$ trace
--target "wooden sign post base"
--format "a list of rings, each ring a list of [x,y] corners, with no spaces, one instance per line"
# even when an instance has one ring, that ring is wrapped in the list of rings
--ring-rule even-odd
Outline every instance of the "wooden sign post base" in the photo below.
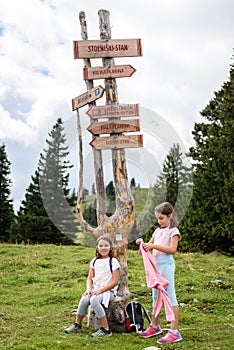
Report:
[[[125,319],[124,307],[125,307],[123,299],[120,297],[116,296],[114,300],[110,302],[108,307],[109,308],[105,309],[108,322],[111,331],[114,332],[118,333],[122,333],[126,332]],[[91,306],[89,306],[87,323],[87,327],[94,330],[98,330],[100,327],[100,323],[96,316],[95,312],[92,310]]]

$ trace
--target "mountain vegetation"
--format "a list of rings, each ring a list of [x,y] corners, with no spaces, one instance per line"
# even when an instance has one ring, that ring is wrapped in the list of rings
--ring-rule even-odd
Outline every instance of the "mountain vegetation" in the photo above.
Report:
[[[176,215],[180,223],[179,228],[183,237],[179,247],[181,252],[188,252],[199,251],[203,253],[219,251],[233,256],[234,251],[233,243],[234,229],[233,221],[234,203],[234,158],[233,151],[234,129],[234,66],[231,65],[229,78],[201,112],[202,121],[195,123],[192,133],[194,140],[194,145],[189,150],[188,154],[182,154],[179,144],[174,144],[170,149],[162,165],[162,170],[151,189],[141,189],[136,183],[134,177],[130,181],[130,185],[135,201],[135,224],[132,232],[129,237],[129,243],[133,243],[136,237],[141,236],[146,240],[150,238],[157,224],[155,220],[154,209],[157,204],[164,201],[170,201],[174,206]],[[38,167],[27,190],[16,217],[14,216],[12,201],[10,197],[10,166],[4,144],[0,149],[0,199],[1,203],[0,221],[1,225],[0,242],[10,242],[72,244],[82,232],[74,214],[74,208],[76,201],[75,189],[70,196],[69,183],[69,169],[73,166],[67,161],[68,151],[61,118],[59,118],[53,128],[46,141],[47,147],[40,156]],[[96,218],[95,185],[93,184],[91,194],[84,188],[84,217],[91,225],[96,226]],[[108,215],[112,214],[115,209],[115,192],[113,180],[106,187],[106,198],[108,205]],[[191,159],[192,166],[188,166],[185,159]]]

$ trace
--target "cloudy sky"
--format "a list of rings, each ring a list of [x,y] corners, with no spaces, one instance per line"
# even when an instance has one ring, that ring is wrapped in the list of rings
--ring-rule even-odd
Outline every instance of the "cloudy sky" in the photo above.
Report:
[[[234,26],[233,18],[234,6],[233,0],[137,0],[129,0],[120,5],[119,1],[57,0],[9,0],[0,2],[0,142],[5,144],[8,158],[12,164],[11,168],[13,184],[12,195],[17,209],[37,167],[40,153],[45,145],[45,141],[58,117],[62,117],[67,129],[68,141],[71,152],[71,161],[75,165],[71,179],[71,187],[77,186],[77,168],[78,164],[76,125],[76,116],[71,107],[71,99],[85,92],[86,86],[83,80],[83,61],[73,59],[73,40],[81,40],[79,18],[79,11],[85,11],[88,28],[88,39],[99,39],[99,28],[98,9],[109,9],[112,31],[112,39],[140,38],[142,42],[143,57],[115,59],[115,64],[131,64],[138,71],[130,78],[118,78],[119,103],[139,103],[141,110],[141,128],[144,135],[144,149],[128,150],[126,156],[129,167],[129,177],[134,177],[143,187],[151,184],[160,168],[165,153],[173,142],[179,141],[186,151],[193,143],[192,134],[194,122],[201,120],[199,114],[223,83],[228,79],[233,50]],[[86,106],[80,110],[84,131],[84,142],[88,143],[92,138],[85,129],[89,122]],[[92,167],[92,155],[91,148],[88,144],[85,155],[86,167]],[[86,178],[87,187],[94,182],[91,171],[87,171]],[[100,61],[95,59],[91,65],[101,65]],[[103,163],[108,166],[110,162],[107,156]],[[106,104],[101,98],[96,104]],[[104,82],[97,80],[97,85]]]

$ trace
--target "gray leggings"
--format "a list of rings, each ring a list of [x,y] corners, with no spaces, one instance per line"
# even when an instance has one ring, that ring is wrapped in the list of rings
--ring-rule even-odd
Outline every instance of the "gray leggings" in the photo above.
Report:
[[[95,295],[90,297],[89,295],[83,295],[78,305],[77,312],[78,315],[85,316],[88,307],[90,304],[95,313],[97,318],[101,318],[105,316],[106,315],[105,312],[104,308],[102,304],[103,298],[103,294],[98,294],[100,295]],[[114,292],[110,291],[110,300],[111,302],[114,298]]]

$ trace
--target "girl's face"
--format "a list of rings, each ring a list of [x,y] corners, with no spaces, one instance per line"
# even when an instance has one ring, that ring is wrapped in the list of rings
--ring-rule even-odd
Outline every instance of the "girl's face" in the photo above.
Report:
[[[167,215],[159,213],[157,213],[155,214],[158,222],[161,228],[165,228],[169,226],[170,224],[170,219],[171,215]]]
[[[98,251],[102,258],[105,258],[109,256],[109,254],[111,247],[109,242],[103,239],[101,239],[98,243],[97,247]]]

